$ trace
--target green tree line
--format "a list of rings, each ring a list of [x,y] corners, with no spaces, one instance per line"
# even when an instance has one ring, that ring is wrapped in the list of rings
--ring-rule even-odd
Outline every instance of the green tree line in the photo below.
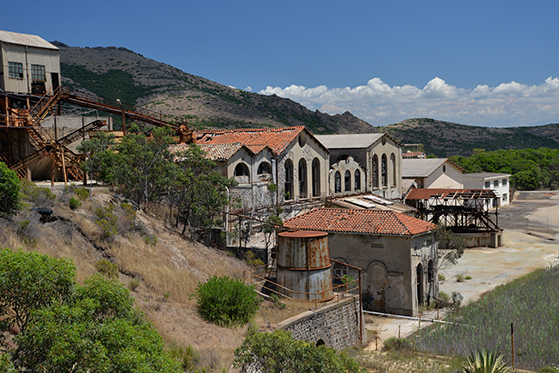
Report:
[[[516,189],[523,190],[554,189],[559,189],[559,149],[540,148],[538,149],[523,149],[499,150],[487,152],[482,149],[475,149],[474,154],[468,157],[458,156],[453,156],[449,158],[457,163],[465,169],[467,173],[487,172],[494,173],[506,173],[511,174],[511,183]]]
[[[207,244],[212,240],[212,227],[221,224],[221,212],[228,202],[226,189],[236,185],[235,181],[222,176],[217,170],[215,162],[206,158],[204,153],[195,143],[185,147],[180,151],[172,152],[169,147],[175,143],[171,130],[164,128],[151,128],[148,133],[140,131],[139,126],[132,126],[130,133],[116,143],[112,137],[100,133],[97,137],[83,142],[78,149],[87,155],[87,159],[82,165],[83,170],[131,200],[141,209],[154,209],[167,208],[169,221],[184,235],[188,228],[192,231],[202,230]]]

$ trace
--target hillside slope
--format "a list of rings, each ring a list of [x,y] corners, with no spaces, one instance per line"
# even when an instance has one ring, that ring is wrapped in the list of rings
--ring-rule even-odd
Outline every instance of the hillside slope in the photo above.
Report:
[[[414,118],[384,127],[376,127],[379,131],[390,134],[403,144],[423,144],[426,153],[435,155],[439,157],[448,157],[454,155],[470,156],[474,149],[484,149],[488,151],[500,149],[520,149],[545,147],[555,149],[559,149],[559,124],[550,124],[543,126],[496,128],[464,125],[455,123],[446,122],[428,118]]]
[[[105,98],[113,102],[118,98],[127,105],[137,105],[159,112],[171,120],[187,119],[193,128],[220,128],[271,127],[305,125],[315,134],[340,133],[365,133],[376,132],[373,126],[347,112],[343,114],[331,115],[318,111],[312,112],[294,101],[274,95],[268,96],[236,89],[187,73],[168,65],[144,57],[125,48],[107,47],[85,48],[69,47],[59,42],[53,42],[60,48],[61,56],[62,84],[69,86],[75,90]]]
[[[118,281],[130,289],[137,305],[153,323],[169,347],[182,348],[192,347],[200,356],[200,366],[215,372],[229,367],[233,359],[233,352],[245,339],[247,327],[226,328],[204,321],[198,313],[196,300],[191,297],[199,282],[204,282],[211,276],[228,276],[242,279],[244,270],[250,269],[245,263],[232,255],[183,238],[165,226],[165,217],[146,214],[139,211],[133,212],[121,196],[109,193],[106,189],[94,190],[93,196],[82,201],[79,209],[72,211],[68,206],[69,198],[76,197],[71,188],[55,187],[56,197],[46,188],[37,188],[27,185],[24,192],[26,196],[25,209],[9,220],[0,218],[0,248],[8,247],[13,250],[35,251],[55,257],[71,258],[76,266],[77,280],[81,284],[84,279],[97,272],[96,264],[99,260],[107,259],[118,265]],[[271,320],[276,323],[302,310],[288,307],[284,310],[276,309],[271,302],[263,302],[255,325],[265,331]],[[107,237],[98,221],[100,208],[104,215],[111,213],[117,216],[117,232]],[[43,221],[33,207],[48,208],[54,211],[53,217]]]

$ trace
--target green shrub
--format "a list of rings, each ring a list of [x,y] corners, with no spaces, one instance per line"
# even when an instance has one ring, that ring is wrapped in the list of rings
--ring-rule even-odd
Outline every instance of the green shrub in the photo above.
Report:
[[[83,201],[90,197],[90,191],[86,188],[81,187],[75,189],[74,192],[79,199],[79,200]]]
[[[0,216],[10,216],[15,214],[20,208],[20,195],[21,183],[16,173],[8,168],[4,162],[0,162]]]
[[[439,281],[445,281],[446,279],[446,277],[444,275],[440,274],[438,276]]]
[[[512,370],[512,368],[508,366],[502,361],[503,357],[502,355],[498,355],[492,352],[482,351],[470,355],[462,366],[464,369],[464,373],[483,373],[487,372],[496,373],[504,373],[508,372]]]
[[[438,299],[439,299],[445,302],[450,302],[450,296],[444,292],[440,291],[439,294]]]
[[[457,274],[456,277],[456,281],[459,282],[464,282],[465,278],[463,274]]]
[[[396,350],[396,351],[404,349],[408,350],[412,350],[411,342],[405,338],[389,337],[391,338],[386,339],[384,343],[384,350],[388,351],[392,351]]]
[[[174,347],[170,349],[170,353],[171,357],[179,361],[183,370],[186,372],[194,371],[195,368],[199,365],[200,361],[200,357],[199,353],[194,350],[194,349],[189,345],[184,348],[182,347]]]
[[[81,202],[77,199],[73,197],[71,197],[69,201],[69,206],[71,210],[75,210],[79,208],[81,206]]]
[[[115,206],[111,204],[108,208],[102,207],[95,209],[96,219],[96,223],[101,229],[105,237],[109,237],[117,233],[117,224],[118,218],[113,212]]]
[[[227,276],[221,277],[213,276],[205,283],[199,283],[194,294],[197,299],[199,312],[204,319],[222,326],[240,326],[244,325],[250,321],[256,313],[259,307],[260,299],[252,286],[247,286],[241,281],[233,279]]]
[[[472,277],[468,275],[469,276],[465,276],[465,280],[471,280],[472,278]]]
[[[140,284],[140,281],[137,279],[133,279],[129,282],[128,286],[131,291],[135,291]]]
[[[51,206],[53,201],[56,199],[56,195],[47,187],[38,187],[32,182],[27,180],[23,180],[21,186],[22,184],[22,197],[27,200],[34,203],[39,206],[44,207]]]
[[[117,278],[119,273],[118,269],[118,265],[115,263],[113,263],[106,259],[101,259],[95,263],[95,267],[98,272],[109,278]]]

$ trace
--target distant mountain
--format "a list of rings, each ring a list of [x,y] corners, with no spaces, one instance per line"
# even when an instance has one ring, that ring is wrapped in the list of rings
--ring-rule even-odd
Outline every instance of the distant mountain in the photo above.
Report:
[[[375,127],[380,131],[389,134],[402,143],[407,144],[423,144],[425,152],[429,155],[435,155],[439,157],[446,157],[454,155],[470,156],[474,149],[484,149],[488,151],[500,149],[519,149],[547,147],[545,148],[559,149],[559,124],[550,124],[542,126],[495,128],[465,125],[426,118],[407,119],[399,123],[389,125],[385,127]]]
[[[342,133],[364,133],[377,132],[371,125],[347,112],[343,114],[331,115],[317,111],[312,112],[294,101],[274,95],[268,96],[236,89],[187,73],[168,65],[144,57],[125,48],[109,47],[81,48],[68,46],[59,42],[53,42],[60,48],[61,60],[62,83],[77,91],[98,96],[114,102],[117,98],[126,105],[137,105],[160,113],[169,119],[179,121],[185,117],[193,128],[204,128],[274,127],[304,125],[317,134]]]

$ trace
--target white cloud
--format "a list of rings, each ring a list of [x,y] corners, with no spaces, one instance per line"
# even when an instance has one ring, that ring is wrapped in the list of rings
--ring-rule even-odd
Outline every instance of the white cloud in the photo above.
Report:
[[[376,76],[360,87],[330,88],[324,85],[311,88],[294,85],[285,88],[269,86],[258,93],[270,95],[275,94],[298,102],[312,110],[318,109],[331,114],[341,113],[348,111],[376,126],[381,126],[415,117],[427,117],[465,124],[487,126],[507,126],[538,125],[559,122],[559,78],[548,77],[541,85],[531,86],[515,82],[503,83],[495,87],[479,85],[473,89],[460,88],[447,84],[443,79],[436,77],[430,81],[422,88],[409,85],[391,87]]]

